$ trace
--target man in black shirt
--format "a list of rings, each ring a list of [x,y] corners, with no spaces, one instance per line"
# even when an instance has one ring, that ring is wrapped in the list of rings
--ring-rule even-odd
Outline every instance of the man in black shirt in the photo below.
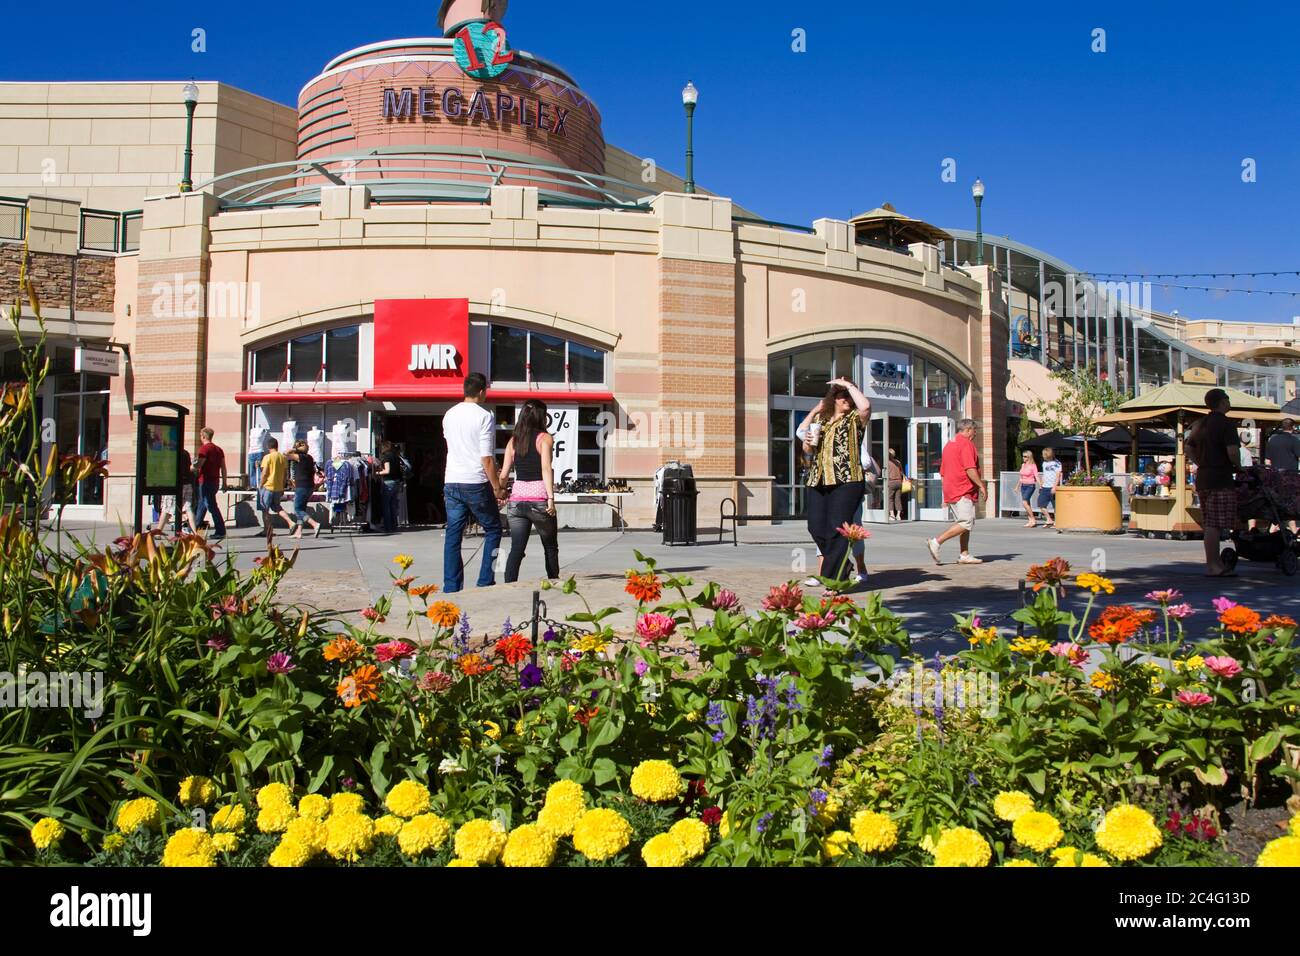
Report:
[[[1289,418],[1281,422],[1281,431],[1275,432],[1268,440],[1265,451],[1265,464],[1279,470],[1295,472],[1300,469],[1300,437],[1294,433],[1295,422]]]
[[[1207,576],[1234,576],[1223,564],[1220,555],[1220,546],[1223,533],[1232,531],[1236,523],[1235,475],[1240,463],[1240,439],[1236,427],[1226,416],[1231,406],[1227,393],[1217,387],[1206,394],[1205,402],[1210,413],[1193,427],[1187,441],[1197,466],[1196,487],[1201,504]]]

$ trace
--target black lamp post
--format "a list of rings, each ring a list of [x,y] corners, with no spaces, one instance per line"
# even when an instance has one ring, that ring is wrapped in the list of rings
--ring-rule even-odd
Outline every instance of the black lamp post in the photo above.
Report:
[[[972,186],[972,195],[974,199],[976,210],[976,265],[984,265],[981,211],[981,208],[985,190],[984,185],[981,180],[977,178]]]
[[[689,194],[693,194],[695,190],[694,172],[693,165],[694,160],[693,145],[693,116],[698,100],[698,91],[690,81],[682,91],[682,101],[685,108],[687,121],[686,162],[686,175],[684,187],[684,191]]]
[[[192,161],[193,155],[192,142],[193,120],[199,96],[199,87],[191,81],[184,86],[183,93],[187,113],[186,126],[186,142],[184,156],[183,176],[179,186],[180,192],[189,192],[193,190],[192,177]]]

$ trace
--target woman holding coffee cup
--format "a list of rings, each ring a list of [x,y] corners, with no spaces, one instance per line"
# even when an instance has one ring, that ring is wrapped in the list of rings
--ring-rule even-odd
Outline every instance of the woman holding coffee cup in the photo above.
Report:
[[[807,475],[807,513],[809,530],[823,556],[822,577],[839,578],[846,564],[849,541],[836,530],[845,523],[851,523],[864,494],[865,485],[861,453],[862,436],[870,414],[870,402],[852,382],[840,377],[829,382],[830,388],[818,407],[811,411],[800,427],[807,436],[802,447],[811,460]]]

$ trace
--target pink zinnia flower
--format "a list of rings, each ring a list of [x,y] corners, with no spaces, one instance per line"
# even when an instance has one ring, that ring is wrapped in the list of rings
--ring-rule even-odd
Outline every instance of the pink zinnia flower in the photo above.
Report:
[[[1228,656],[1212,656],[1204,658],[1205,667],[1221,678],[1229,679],[1238,675],[1242,669],[1241,665],[1233,658]]]
[[[793,623],[795,628],[802,630],[821,630],[830,626],[835,620],[835,613],[829,613],[824,616],[816,613],[805,613],[796,618]]]
[[[287,652],[279,651],[270,655],[267,660],[267,669],[270,674],[286,674],[296,669],[296,665],[292,663],[291,657]]]
[[[675,631],[676,623],[673,618],[659,612],[651,612],[642,616],[636,623],[636,630],[640,638],[641,647],[645,647],[670,637]]]
[[[721,588],[709,603],[709,607],[714,610],[718,610],[733,611],[739,609],[740,603],[738,596],[735,592],[725,588]]]
[[[422,691],[438,694],[444,693],[452,688],[453,680],[450,674],[439,671],[428,671],[422,676],[419,686]]]
[[[1055,656],[1068,658],[1073,666],[1081,668],[1089,657],[1088,652],[1079,645],[1068,642],[1061,642],[1051,646],[1048,651]]]
[[[1237,606],[1238,603],[1222,596],[1215,599],[1211,602],[1216,612],[1220,614],[1232,608]]]
[[[382,663],[393,661],[399,661],[414,655],[416,650],[414,646],[404,641],[397,640],[375,646],[375,655],[377,660]]]
[[[383,622],[387,619],[373,607],[368,607],[361,611],[361,616],[368,621],[377,622]]]
[[[862,525],[852,524],[845,522],[836,529],[837,533],[845,537],[851,542],[863,541],[871,536],[870,532]]]
[[[215,603],[210,605],[213,621],[219,620],[227,615],[234,615],[238,613],[239,609],[239,601],[235,596],[231,595],[225,598],[219,605]]]
[[[1184,619],[1195,613],[1195,609],[1188,603],[1183,603],[1170,606],[1167,610],[1170,616],[1177,619]]]
[[[803,595],[802,589],[798,585],[788,583],[772,587],[762,602],[762,609],[772,611],[798,611],[802,605]]]
[[[1177,696],[1177,700],[1181,703],[1190,707],[1199,707],[1208,705],[1213,702],[1213,698],[1207,693],[1197,691],[1183,690]]]
[[[215,634],[205,643],[207,647],[218,651],[222,651],[226,649],[230,646],[231,642],[225,635]]]
[[[1182,596],[1182,592],[1175,589],[1168,589],[1166,590],[1159,590],[1150,592],[1145,595],[1146,599],[1153,601],[1166,606],[1179,600]]]

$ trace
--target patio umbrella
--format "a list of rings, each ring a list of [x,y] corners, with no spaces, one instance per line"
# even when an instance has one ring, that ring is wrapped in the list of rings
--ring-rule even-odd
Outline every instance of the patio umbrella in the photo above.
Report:
[[[1049,431],[1018,445],[1023,450],[1035,450],[1040,451],[1047,448],[1057,451],[1074,452],[1079,448],[1079,441],[1071,437],[1063,435],[1056,431]]]
[[[1282,413],[1293,418],[1300,418],[1300,395],[1285,404],[1282,408]]]
[[[1138,455],[1175,455],[1177,445],[1173,437],[1162,432],[1150,429],[1138,429]],[[1128,429],[1117,426],[1100,434],[1092,443],[1096,446],[1116,455],[1128,455],[1132,448],[1132,439]]]
[[[870,241],[896,247],[918,242],[934,244],[951,239],[951,235],[940,228],[918,219],[901,214],[888,201],[881,206],[848,220],[855,230],[855,238],[859,241]]]

